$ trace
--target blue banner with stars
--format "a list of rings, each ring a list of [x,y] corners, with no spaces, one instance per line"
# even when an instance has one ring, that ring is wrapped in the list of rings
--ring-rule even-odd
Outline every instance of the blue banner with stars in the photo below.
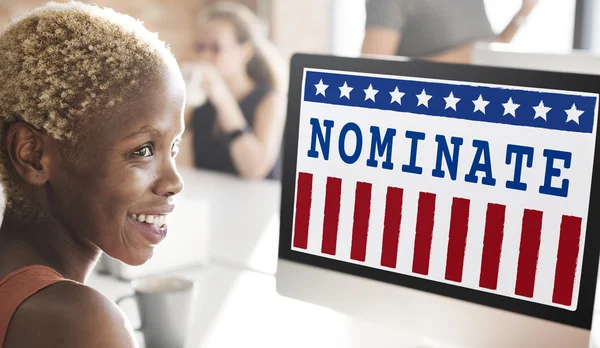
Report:
[[[412,113],[438,117],[446,117],[474,121],[584,133],[592,133],[595,119],[597,96],[557,91],[542,91],[510,86],[493,86],[474,83],[470,84],[462,84],[449,81],[427,81],[393,77],[378,77],[316,71],[306,71],[304,101]]]

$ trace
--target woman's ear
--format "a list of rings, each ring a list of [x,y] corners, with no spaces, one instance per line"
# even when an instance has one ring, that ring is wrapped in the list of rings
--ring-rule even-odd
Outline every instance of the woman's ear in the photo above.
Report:
[[[29,124],[22,122],[17,122],[8,129],[6,140],[6,145],[10,161],[18,174],[29,184],[38,186],[46,183],[49,178],[49,167],[50,157],[48,151],[50,138]]]

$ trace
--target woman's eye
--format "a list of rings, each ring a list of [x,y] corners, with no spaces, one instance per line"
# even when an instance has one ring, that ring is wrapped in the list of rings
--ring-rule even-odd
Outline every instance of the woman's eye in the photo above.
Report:
[[[153,150],[151,146],[149,145],[147,145],[137,150],[133,153],[135,156],[146,157],[152,156],[153,154]]]

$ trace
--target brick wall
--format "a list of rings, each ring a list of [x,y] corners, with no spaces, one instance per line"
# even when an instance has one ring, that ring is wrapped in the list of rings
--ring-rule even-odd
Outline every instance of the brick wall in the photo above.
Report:
[[[332,7],[333,0],[264,0],[270,3],[271,21],[271,30],[272,40],[284,56],[288,61],[292,54],[296,52],[311,53],[327,53],[331,51]]]
[[[109,7],[119,12],[125,13],[143,21],[148,29],[159,34],[160,38],[169,43],[173,51],[180,60],[189,60],[193,56],[192,45],[194,38],[194,25],[195,19],[204,5],[216,0],[97,0],[91,1],[85,0],[82,2],[97,4],[102,7]],[[4,26],[12,16],[17,16],[35,7],[45,4],[47,0],[0,0],[0,26]],[[240,0],[240,2],[246,3],[250,8],[255,9],[257,0]],[[65,0],[57,0],[57,2],[65,2]]]
[[[271,38],[283,55],[285,59],[289,59],[293,52],[312,52],[325,53],[330,51],[331,14],[332,0],[236,0],[245,4],[256,12],[260,8],[262,13],[266,13]],[[219,0],[82,0],[85,2],[113,8],[117,11],[125,13],[143,21],[148,29],[159,34],[160,38],[169,43],[177,58],[182,62],[193,58],[194,25],[196,17],[205,5]],[[30,9],[44,4],[48,0],[0,0],[0,28],[9,21],[11,16],[16,16]],[[55,0],[62,3],[67,0]]]

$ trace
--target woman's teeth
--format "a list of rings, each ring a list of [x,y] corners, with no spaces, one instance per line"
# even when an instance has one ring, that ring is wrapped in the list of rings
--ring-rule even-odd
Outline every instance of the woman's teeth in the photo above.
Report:
[[[140,222],[152,224],[154,224],[160,227],[164,225],[166,222],[166,215],[153,215],[139,214],[141,215],[132,214],[131,217],[136,220]]]

